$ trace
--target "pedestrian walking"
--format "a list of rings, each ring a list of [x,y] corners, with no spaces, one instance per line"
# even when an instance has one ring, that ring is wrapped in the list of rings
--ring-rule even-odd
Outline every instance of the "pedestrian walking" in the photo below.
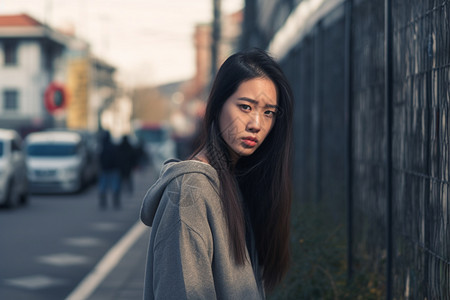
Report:
[[[164,165],[159,179],[149,190],[144,198],[141,210],[141,220],[147,225],[152,227],[148,252],[145,280],[144,299],[263,299],[281,280],[290,265],[289,236],[291,192],[292,138],[292,94],[288,83],[278,64],[264,51],[255,49],[231,55],[219,69],[211,90],[204,120],[204,131],[202,144],[187,161],[169,160]]]
[[[100,166],[99,191],[99,207],[103,209],[107,208],[108,199],[108,193],[112,199],[113,204],[116,209],[120,209],[121,205],[120,192],[121,183],[118,147],[113,142],[109,131],[105,131],[101,139],[101,147],[99,156]]]
[[[147,168],[150,164],[151,166],[151,161],[149,155],[145,149],[145,147],[144,143],[145,143],[142,138],[137,138],[137,142],[135,148],[135,166],[138,170]]]
[[[121,183],[122,189],[126,189],[131,195],[133,192],[133,182],[132,173],[133,169],[136,165],[136,151],[129,141],[128,136],[124,135],[118,148],[119,156],[119,164],[121,179]]]

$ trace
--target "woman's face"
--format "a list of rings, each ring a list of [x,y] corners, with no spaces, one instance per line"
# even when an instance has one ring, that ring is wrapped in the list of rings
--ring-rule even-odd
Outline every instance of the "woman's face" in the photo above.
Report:
[[[266,138],[274,124],[278,105],[276,88],[274,84],[270,79],[262,78],[256,78],[242,82],[234,94],[227,99],[221,111],[219,123],[222,136],[230,149],[232,158],[237,160],[241,156],[247,156],[253,154]]]

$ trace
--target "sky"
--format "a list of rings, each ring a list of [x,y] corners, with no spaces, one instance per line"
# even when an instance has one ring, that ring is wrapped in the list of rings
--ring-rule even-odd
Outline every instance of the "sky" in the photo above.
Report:
[[[117,77],[119,81],[127,86],[146,85],[157,85],[191,78],[195,70],[193,35],[195,25],[201,23],[208,23],[212,22],[213,0],[36,0],[0,0],[0,14],[7,14],[26,13],[54,28],[60,28],[64,29],[73,28],[77,36],[89,42],[94,55],[104,59],[118,68]],[[223,14],[234,12],[242,8],[244,0],[221,0]]]

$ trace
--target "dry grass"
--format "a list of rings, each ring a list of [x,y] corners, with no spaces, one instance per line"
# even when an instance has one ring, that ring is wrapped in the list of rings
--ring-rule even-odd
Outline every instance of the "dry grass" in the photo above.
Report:
[[[376,282],[380,282],[379,278],[360,271],[354,277],[351,284],[347,284],[347,264],[346,260],[347,250],[345,217],[340,221],[335,221],[332,215],[318,206],[312,205],[295,203],[293,207],[291,247],[292,251],[292,265],[286,278],[274,292],[268,296],[268,300],[281,299],[361,299],[367,300],[383,298],[383,290],[377,286]]]

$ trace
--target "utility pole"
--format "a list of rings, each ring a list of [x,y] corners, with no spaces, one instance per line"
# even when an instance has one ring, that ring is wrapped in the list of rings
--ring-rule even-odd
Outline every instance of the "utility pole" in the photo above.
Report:
[[[212,34],[211,57],[211,80],[213,80],[216,74],[217,70],[217,65],[219,49],[220,34],[221,30],[220,24],[221,12],[221,1],[219,0],[213,0],[213,23]]]

